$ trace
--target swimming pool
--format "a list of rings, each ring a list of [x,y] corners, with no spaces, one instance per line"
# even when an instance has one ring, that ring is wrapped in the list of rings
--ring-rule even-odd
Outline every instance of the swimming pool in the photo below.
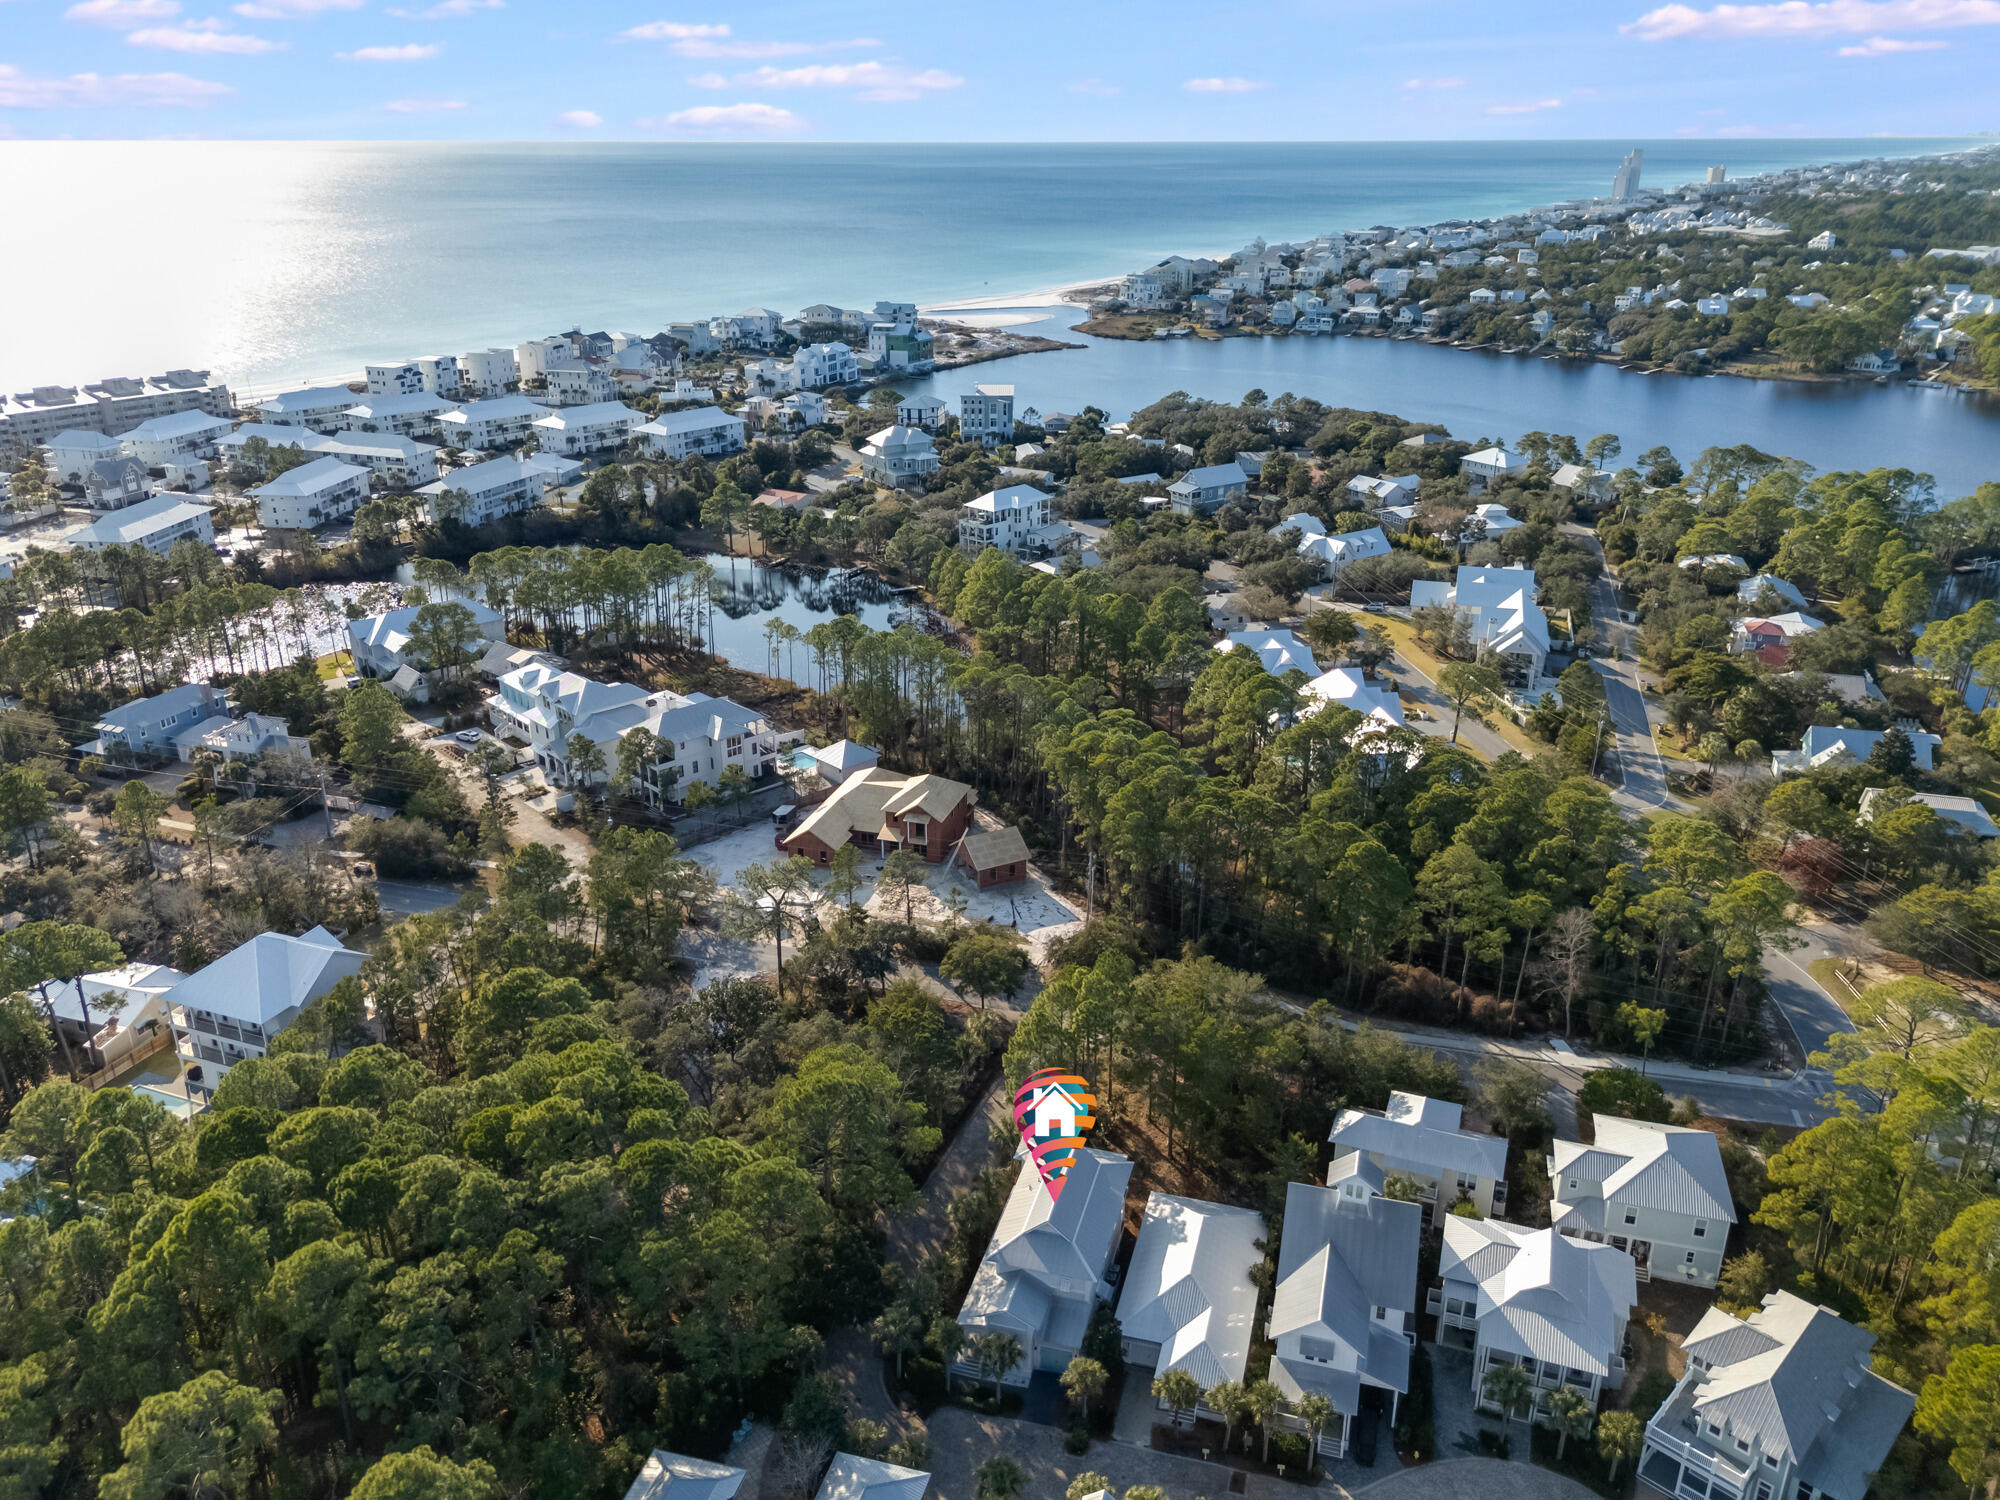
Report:
[[[186,1097],[163,1089],[145,1085],[131,1085],[131,1091],[136,1095],[153,1100],[181,1119],[189,1119],[194,1112],[194,1107]]]

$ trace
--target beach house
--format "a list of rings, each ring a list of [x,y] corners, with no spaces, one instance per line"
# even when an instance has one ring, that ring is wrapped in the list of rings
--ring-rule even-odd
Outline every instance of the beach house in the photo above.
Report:
[[[1463,1202],[1483,1217],[1505,1212],[1507,1138],[1465,1129],[1461,1105],[1403,1091],[1392,1091],[1383,1110],[1350,1107],[1338,1113],[1329,1136],[1334,1163],[1358,1151],[1386,1173],[1411,1180],[1431,1222]]]
[[[1593,1116],[1594,1138],[1592,1144],[1557,1139],[1550,1161],[1551,1223],[1564,1235],[1629,1251],[1641,1281],[1659,1277],[1694,1286],[1714,1287],[1736,1214],[1716,1135],[1708,1131],[1599,1114]]]

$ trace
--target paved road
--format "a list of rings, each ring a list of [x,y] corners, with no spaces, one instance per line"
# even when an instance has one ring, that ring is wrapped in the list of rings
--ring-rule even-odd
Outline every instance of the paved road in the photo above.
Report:
[[[381,911],[406,916],[420,914],[455,905],[462,895],[460,891],[449,886],[378,879],[375,884]]]
[[[1422,707],[1422,714],[1407,713],[1407,725],[1426,736],[1450,742],[1453,735],[1453,709],[1431,677],[1398,652],[1389,659],[1401,697]],[[1468,716],[1459,723],[1457,740],[1463,746],[1489,763],[1513,749],[1501,736]],[[1357,623],[1362,630],[1379,614],[1351,602],[1327,600],[1323,594],[1307,593],[1306,608],[1336,608],[1357,616]]]

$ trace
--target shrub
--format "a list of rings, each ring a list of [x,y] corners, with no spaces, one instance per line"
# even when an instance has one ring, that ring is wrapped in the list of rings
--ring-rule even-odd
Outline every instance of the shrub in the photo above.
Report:
[[[456,853],[442,831],[421,819],[396,818],[367,821],[352,838],[353,844],[376,865],[378,874],[392,878],[455,878],[467,873],[466,862]]]
[[[107,789],[90,793],[85,800],[85,807],[91,814],[107,817],[111,815],[115,802],[115,794]]]
[[[1074,1455],[1081,1455],[1087,1452],[1091,1441],[1090,1431],[1087,1425],[1080,1423],[1071,1427],[1066,1435],[1065,1444],[1066,1451]]]
[[[1675,1382],[1663,1369],[1652,1369],[1644,1376],[1635,1389],[1630,1409],[1643,1421],[1649,1421],[1672,1393]]]
[[[1274,1464],[1281,1464],[1286,1467],[1288,1474],[1305,1472],[1309,1457],[1309,1443],[1305,1434],[1287,1430],[1272,1433],[1270,1444],[1270,1461]]]
[[[1626,1067],[1593,1071],[1578,1090],[1578,1109],[1581,1114],[1604,1114],[1659,1123],[1668,1121],[1670,1108],[1666,1095],[1658,1083]]]

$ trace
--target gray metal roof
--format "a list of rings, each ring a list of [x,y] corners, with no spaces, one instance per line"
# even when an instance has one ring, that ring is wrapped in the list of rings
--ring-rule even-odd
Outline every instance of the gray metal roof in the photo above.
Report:
[[[1499,1180],[1505,1178],[1507,1143],[1504,1137],[1479,1134],[1462,1129],[1462,1110],[1456,1105],[1400,1091],[1392,1093],[1386,1110],[1346,1109],[1337,1116],[1329,1139],[1336,1145],[1372,1152],[1392,1171],[1416,1172],[1434,1178],[1456,1173]]]
[[[648,1458],[627,1492],[624,1500],[733,1500],[745,1476],[745,1471],[728,1465],[689,1457],[656,1449]]]
[[[1439,1274],[1446,1280],[1475,1285],[1479,1343],[1607,1376],[1629,1314],[1637,1299],[1636,1267],[1630,1255],[1609,1245],[1587,1243],[1567,1238],[1554,1229],[1532,1230],[1498,1221],[1449,1216],[1445,1221]]]
[[[1595,1145],[1558,1141],[1550,1171],[1560,1200],[1568,1176],[1586,1177],[1602,1183],[1603,1198],[1669,1213],[1734,1222],[1737,1218],[1716,1135],[1709,1131],[1594,1114]]]

